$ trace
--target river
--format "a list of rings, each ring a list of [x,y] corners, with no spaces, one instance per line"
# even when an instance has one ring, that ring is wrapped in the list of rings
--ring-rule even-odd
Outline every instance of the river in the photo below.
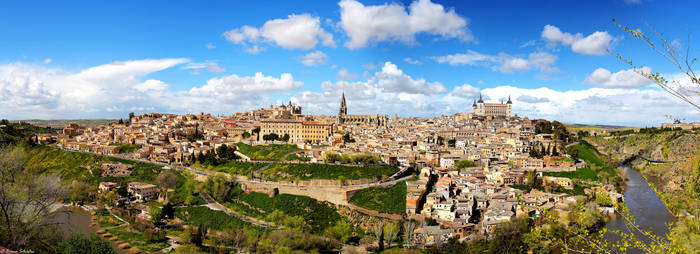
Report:
[[[64,236],[68,236],[72,233],[93,234],[100,228],[90,226],[92,217],[89,212],[79,207],[71,206],[66,206],[56,210],[59,211],[50,218],[50,221],[62,223],[59,229]],[[117,254],[125,254],[130,253],[126,250],[118,249],[116,242],[111,242],[112,245]]]
[[[669,229],[665,224],[672,223],[675,219],[669,212],[664,203],[658,198],[653,190],[639,172],[626,165],[621,165],[628,178],[626,182],[627,188],[624,194],[625,203],[634,217],[638,226],[643,229],[647,229],[651,228],[651,232],[657,235],[662,236],[668,233]],[[623,218],[613,218],[605,227],[609,229],[616,229],[625,232],[630,232]],[[607,234],[606,238],[612,242],[620,239],[615,235]],[[627,253],[643,253],[641,250],[635,249],[633,250],[628,250]],[[644,238],[641,235],[639,239],[648,240]]]

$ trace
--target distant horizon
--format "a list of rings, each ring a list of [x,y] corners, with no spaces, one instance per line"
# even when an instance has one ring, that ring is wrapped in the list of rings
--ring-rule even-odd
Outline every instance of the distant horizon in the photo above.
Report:
[[[68,119],[7,119],[8,121],[13,122],[19,122],[26,121],[24,122],[39,121],[80,121],[82,120],[87,121],[108,120],[112,120],[117,121],[121,119],[128,119],[128,115],[126,118],[90,118]],[[659,123],[658,125],[644,126],[615,125],[601,124],[592,123],[590,124],[576,123],[562,122],[563,124],[568,125],[578,125],[582,127],[590,126],[595,127],[612,128],[610,129],[621,128],[656,127],[660,126],[663,122]],[[398,116],[401,118],[432,118],[439,117],[441,116],[426,117],[414,116],[410,116],[404,117]],[[179,114],[175,113],[155,112],[147,112],[150,113],[175,114],[177,115],[194,114],[200,114],[198,113],[191,113]],[[549,121],[557,121],[559,120],[544,119]],[[457,112],[460,113],[472,113],[470,112]],[[335,116],[333,115],[320,115],[323,116]],[[542,119],[544,118],[529,118],[532,119]],[[139,114],[147,114],[146,112]],[[388,117],[393,118],[393,115]],[[207,111],[203,113],[208,114]],[[523,118],[523,116],[517,116]],[[669,120],[668,122],[673,122]]]

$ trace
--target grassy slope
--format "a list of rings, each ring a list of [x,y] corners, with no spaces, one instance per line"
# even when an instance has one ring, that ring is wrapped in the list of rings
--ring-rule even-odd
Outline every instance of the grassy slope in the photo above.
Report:
[[[253,146],[238,142],[236,145],[241,153],[242,153],[254,160],[279,161],[283,160],[285,155],[298,150],[296,145],[279,144],[261,145],[257,145]]]
[[[259,169],[264,167],[270,163],[251,162],[233,161],[229,161],[225,163],[217,166],[206,165],[202,165],[197,163],[193,166],[209,170],[237,175],[247,175]]]
[[[261,232],[266,230],[264,228],[251,224],[231,215],[229,215],[222,211],[216,211],[203,206],[197,206],[193,207],[180,207],[176,209],[175,216],[185,221],[187,224],[196,226],[205,225],[209,228],[217,230],[221,230],[229,228],[249,228]]]
[[[102,181],[112,181],[116,182],[133,181],[140,181],[152,183],[160,171],[161,166],[142,162],[125,160],[106,156],[102,156],[62,150],[47,146],[35,146],[27,150],[29,156],[27,163],[33,165],[40,167],[41,173],[56,173],[60,175],[65,179],[76,180],[96,184]],[[131,176],[121,178],[113,177],[99,177],[100,173],[99,167],[103,163],[110,163],[118,162],[133,165]],[[88,166],[92,168],[92,174]]]
[[[382,212],[401,214],[405,213],[406,207],[406,197],[407,189],[405,181],[403,181],[389,187],[371,187],[359,191],[350,199],[350,203],[361,207]]]
[[[278,163],[260,172],[271,180],[298,180],[321,179],[357,179],[370,178],[378,176],[388,176],[399,170],[396,167],[383,165],[375,166],[363,166],[359,167],[351,166],[327,164],[292,164]]]
[[[28,156],[27,163],[36,167],[40,173],[55,173],[61,176],[64,181],[70,181],[74,180],[96,185],[100,182],[105,181],[120,183],[135,181],[154,183],[155,179],[161,170],[161,166],[142,162],[127,160],[104,156],[67,151],[47,146],[35,146],[27,150]],[[100,164],[109,162],[118,162],[133,165],[131,176],[125,177],[100,177],[100,170],[98,170]],[[173,200],[184,201],[188,194],[192,192],[192,186],[185,184],[186,178],[176,171],[171,171],[179,178],[175,190],[175,196]],[[204,202],[199,196],[193,196],[192,204],[200,204]],[[87,167],[93,168],[92,173]]]
[[[278,210],[289,216],[299,216],[303,217],[305,222],[310,226],[312,231],[316,233],[322,232],[329,227],[333,225],[341,218],[336,209],[330,204],[326,202],[321,202],[310,197],[286,194],[280,194],[271,199],[267,194],[255,192],[240,194],[235,201],[227,204],[234,209],[247,215],[261,219],[265,219],[265,216],[271,213],[275,210]],[[239,201],[243,201],[253,207],[252,209]]]

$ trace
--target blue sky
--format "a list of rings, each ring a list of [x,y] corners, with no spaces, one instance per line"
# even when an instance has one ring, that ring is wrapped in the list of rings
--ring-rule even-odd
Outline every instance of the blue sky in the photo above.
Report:
[[[700,20],[694,18],[693,10],[700,9],[700,3],[692,1],[427,1],[344,1],[209,2],[205,4],[192,1],[121,1],[112,3],[89,1],[55,2],[17,1],[3,3],[0,17],[0,117],[12,119],[45,118],[90,118],[123,117],[130,112],[206,112],[225,114],[267,106],[290,100],[303,106],[306,113],[333,114],[337,112],[339,92],[347,92],[350,113],[378,113],[405,116],[432,116],[471,111],[471,101],[481,92],[493,102],[511,95],[515,101],[515,112],[522,116],[578,123],[634,125],[659,125],[667,114],[693,121],[700,120],[700,111],[671,97],[631,71],[629,66],[616,59],[614,54],[619,52],[652,71],[681,79],[677,70],[640,42],[615,26],[611,19],[615,18],[623,24],[649,32],[646,23],[663,32],[665,37],[687,46],[688,31],[700,31]]]

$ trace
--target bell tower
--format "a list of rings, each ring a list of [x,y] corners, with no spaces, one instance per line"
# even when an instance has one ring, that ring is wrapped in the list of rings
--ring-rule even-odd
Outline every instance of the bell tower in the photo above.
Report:
[[[342,123],[344,122],[344,118],[347,114],[346,100],[343,92],[341,97],[339,113],[338,114],[338,123]]]

